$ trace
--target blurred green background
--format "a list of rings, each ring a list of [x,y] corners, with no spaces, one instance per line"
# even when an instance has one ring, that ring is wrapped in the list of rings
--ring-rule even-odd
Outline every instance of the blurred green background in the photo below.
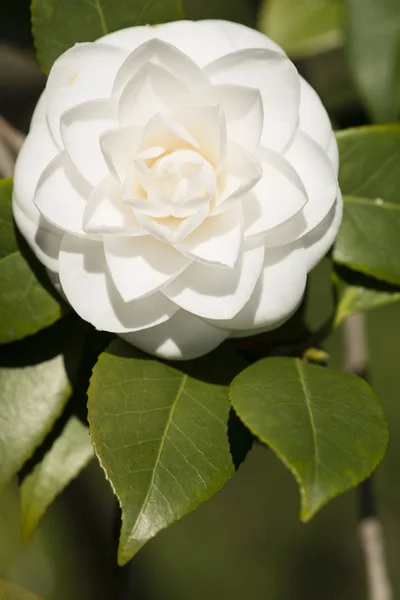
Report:
[[[357,536],[358,491],[348,492],[328,505],[306,526],[299,522],[299,497],[294,479],[270,451],[256,443],[245,463],[225,489],[194,513],[160,534],[144,548],[125,570],[123,576],[130,579],[130,598],[137,600],[241,600],[245,597],[267,598],[271,600],[360,600],[366,597],[363,564]],[[121,577],[115,565],[115,501],[99,467],[93,463],[91,467],[76,480],[48,511],[31,543],[23,545],[20,534],[18,489],[16,483],[0,495],[0,577],[14,581],[41,595],[47,600],[116,600],[116,579]],[[301,24],[301,10],[291,16],[286,7],[288,0],[280,0],[293,25],[275,21],[276,36],[292,51],[299,70],[320,93],[337,128],[369,122],[351,78],[341,33],[337,28],[340,11],[337,0],[297,0],[297,6],[317,6],[313,19],[305,28]],[[372,313],[367,317],[371,381],[384,405],[391,436],[388,452],[375,477],[380,512],[385,532],[389,567],[396,597],[400,597],[400,571],[396,568],[400,545],[400,478],[397,473],[400,454],[400,405],[398,395],[400,384],[398,341],[400,337],[400,306],[392,306]],[[0,113],[18,128],[26,131],[34,105],[45,81],[35,61],[29,23],[29,3],[25,0],[3,1],[0,28]],[[311,313],[326,314],[330,301],[326,261],[313,276]],[[264,30],[270,28],[271,6],[251,0],[241,0],[232,19],[252,21],[256,6],[260,9],[258,26]],[[326,343],[332,366],[340,367],[343,360],[341,331],[337,331]],[[210,3],[213,17],[225,16],[224,6],[217,2]],[[197,16],[203,16],[208,6],[197,1],[192,3]],[[326,10],[317,12],[329,3],[328,26]]]

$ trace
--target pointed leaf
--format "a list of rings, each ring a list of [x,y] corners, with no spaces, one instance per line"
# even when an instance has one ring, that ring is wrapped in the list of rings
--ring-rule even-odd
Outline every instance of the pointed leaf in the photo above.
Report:
[[[339,326],[344,319],[352,314],[370,311],[394,303],[400,302],[400,287],[391,286],[380,281],[363,275],[351,270],[338,267],[334,275],[334,279],[338,297],[338,304],[335,317],[335,325]]]
[[[74,319],[69,318],[27,340],[1,348],[0,356],[0,489],[6,485],[32,455],[34,451],[42,442],[61,413],[71,393],[70,377],[75,374],[80,359],[81,339],[74,340]]]
[[[61,434],[43,459],[24,480],[21,486],[21,522],[23,536],[26,541],[30,538],[43,515],[54,500],[65,488],[87,465],[93,456],[93,450],[90,439],[88,428],[75,417],[71,417]]]
[[[400,171],[398,167],[400,160],[400,125],[365,127],[339,132],[338,138],[341,160],[340,182],[345,204],[343,220],[336,243],[334,253],[334,260],[352,269],[393,284],[400,284],[400,238],[398,234],[400,226]]]
[[[32,17],[32,23],[38,59],[44,71],[48,73],[55,59],[77,42],[90,42],[114,31],[129,27],[148,24],[155,24],[178,20],[184,17],[182,0],[121,0],[117,2],[113,0],[70,0],[66,2],[62,0],[34,0],[31,7]]]
[[[380,122],[394,121],[398,118],[400,111],[400,99],[398,85],[400,74],[399,52],[400,48],[400,13],[398,0],[347,0],[347,21],[346,25],[349,62],[360,91],[373,120]]]
[[[260,15],[259,28],[285,49],[287,53],[298,57],[328,50],[341,45],[343,39],[342,28],[343,4],[342,0],[331,0],[323,2],[319,0],[309,0],[303,3],[296,0],[264,0]]]
[[[95,451],[120,502],[123,514],[123,520],[118,558],[120,564],[125,564],[144,544],[161,530],[196,508],[223,487],[233,474],[235,466],[246,453],[248,437],[241,438],[243,431],[239,422],[228,423],[230,409],[227,385],[243,366],[242,361],[232,352],[220,350],[207,357],[182,365],[169,365],[143,354],[121,341],[114,341],[100,358],[94,369],[89,390],[89,415],[90,429]]]
[[[4,580],[0,580],[0,600],[42,600],[40,597],[20,587],[13,583]]]
[[[387,428],[381,407],[373,391],[366,382],[356,376],[303,362],[298,359],[280,358],[267,358],[252,365],[236,377],[230,388],[230,395],[233,407],[244,424],[263,442],[269,445],[294,475],[300,487],[301,495],[301,519],[306,522],[330,499],[347,489],[356,485],[370,474],[382,458],[387,442]]]
[[[11,205],[12,183],[11,179],[0,180],[0,344],[11,342],[32,334],[52,324],[64,314],[65,308],[60,303],[42,284],[38,277],[19,250],[19,245],[14,228]],[[38,271],[43,274],[43,269],[39,266]]]

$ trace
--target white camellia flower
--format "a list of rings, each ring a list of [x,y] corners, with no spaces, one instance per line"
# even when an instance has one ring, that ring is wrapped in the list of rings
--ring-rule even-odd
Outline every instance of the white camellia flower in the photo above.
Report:
[[[169,359],[188,359],[208,353],[228,337],[247,336],[277,327],[290,317],[301,302],[308,273],[332,245],[341,221],[342,203],[337,181],[338,159],[337,146],[326,111],[314,90],[303,80],[281,48],[265,36],[242,25],[221,21],[179,21],[162,25],[135,27],[112,33],[92,43],[77,44],[55,61],[16,166],[13,205],[15,219],[21,231],[75,311],[98,329],[113,332],[147,352]]]

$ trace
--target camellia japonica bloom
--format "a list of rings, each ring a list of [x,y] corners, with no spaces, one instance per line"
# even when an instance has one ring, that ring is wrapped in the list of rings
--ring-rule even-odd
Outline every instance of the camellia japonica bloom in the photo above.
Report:
[[[113,332],[148,353],[171,359],[188,359],[208,353],[227,338],[247,336],[277,327],[292,315],[302,300],[308,273],[332,245],[341,220],[342,202],[337,180],[338,161],[337,146],[328,117],[317,94],[301,76],[280,47],[263,35],[242,25],[221,21],[180,21],[157,26],[134,27],[112,33],[92,43],[79,43],[56,59],[32,119],[31,129],[16,164],[13,205],[17,225],[74,310],[98,329]]]

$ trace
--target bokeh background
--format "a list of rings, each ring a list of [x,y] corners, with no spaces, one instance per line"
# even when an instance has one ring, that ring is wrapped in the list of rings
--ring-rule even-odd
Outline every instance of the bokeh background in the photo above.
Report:
[[[267,598],[271,600],[359,600],[366,598],[363,564],[357,533],[358,507],[357,491],[348,492],[328,505],[307,525],[300,524],[298,491],[291,475],[269,450],[256,443],[245,463],[225,489],[195,512],[160,534],[144,548],[122,573],[115,567],[115,500],[101,470],[94,462],[51,507],[31,542],[23,546],[20,534],[18,489],[16,483],[0,494],[0,577],[14,581],[50,600],[117,600],[116,581],[129,580],[129,598],[137,600],[239,600],[245,598]],[[400,459],[400,370],[399,366],[400,306],[396,305],[369,314],[367,320],[370,379],[384,406],[391,436],[387,455],[374,476],[380,513],[385,533],[388,563],[396,597],[400,597],[400,571],[397,566],[400,552],[400,478],[398,466]],[[368,123],[369,119],[351,78],[342,35],[336,28],[337,0],[296,0],[298,13],[287,16],[299,24],[307,3],[332,4],[331,28],[320,24],[327,14],[324,10],[300,30],[282,20],[274,26],[278,39],[293,56],[299,70],[320,93],[336,129]],[[0,114],[21,131],[27,131],[32,110],[46,81],[35,61],[29,21],[29,2],[25,0],[0,0]],[[226,16],[270,32],[269,20],[279,1],[284,4],[288,0],[242,0],[228,15],[224,2],[191,0],[192,18]],[[321,322],[329,312],[332,300],[329,287],[329,268],[326,260],[312,273],[309,312],[310,319]],[[330,337],[325,346],[329,353],[331,366],[340,367],[343,362],[343,341],[340,329]]]

